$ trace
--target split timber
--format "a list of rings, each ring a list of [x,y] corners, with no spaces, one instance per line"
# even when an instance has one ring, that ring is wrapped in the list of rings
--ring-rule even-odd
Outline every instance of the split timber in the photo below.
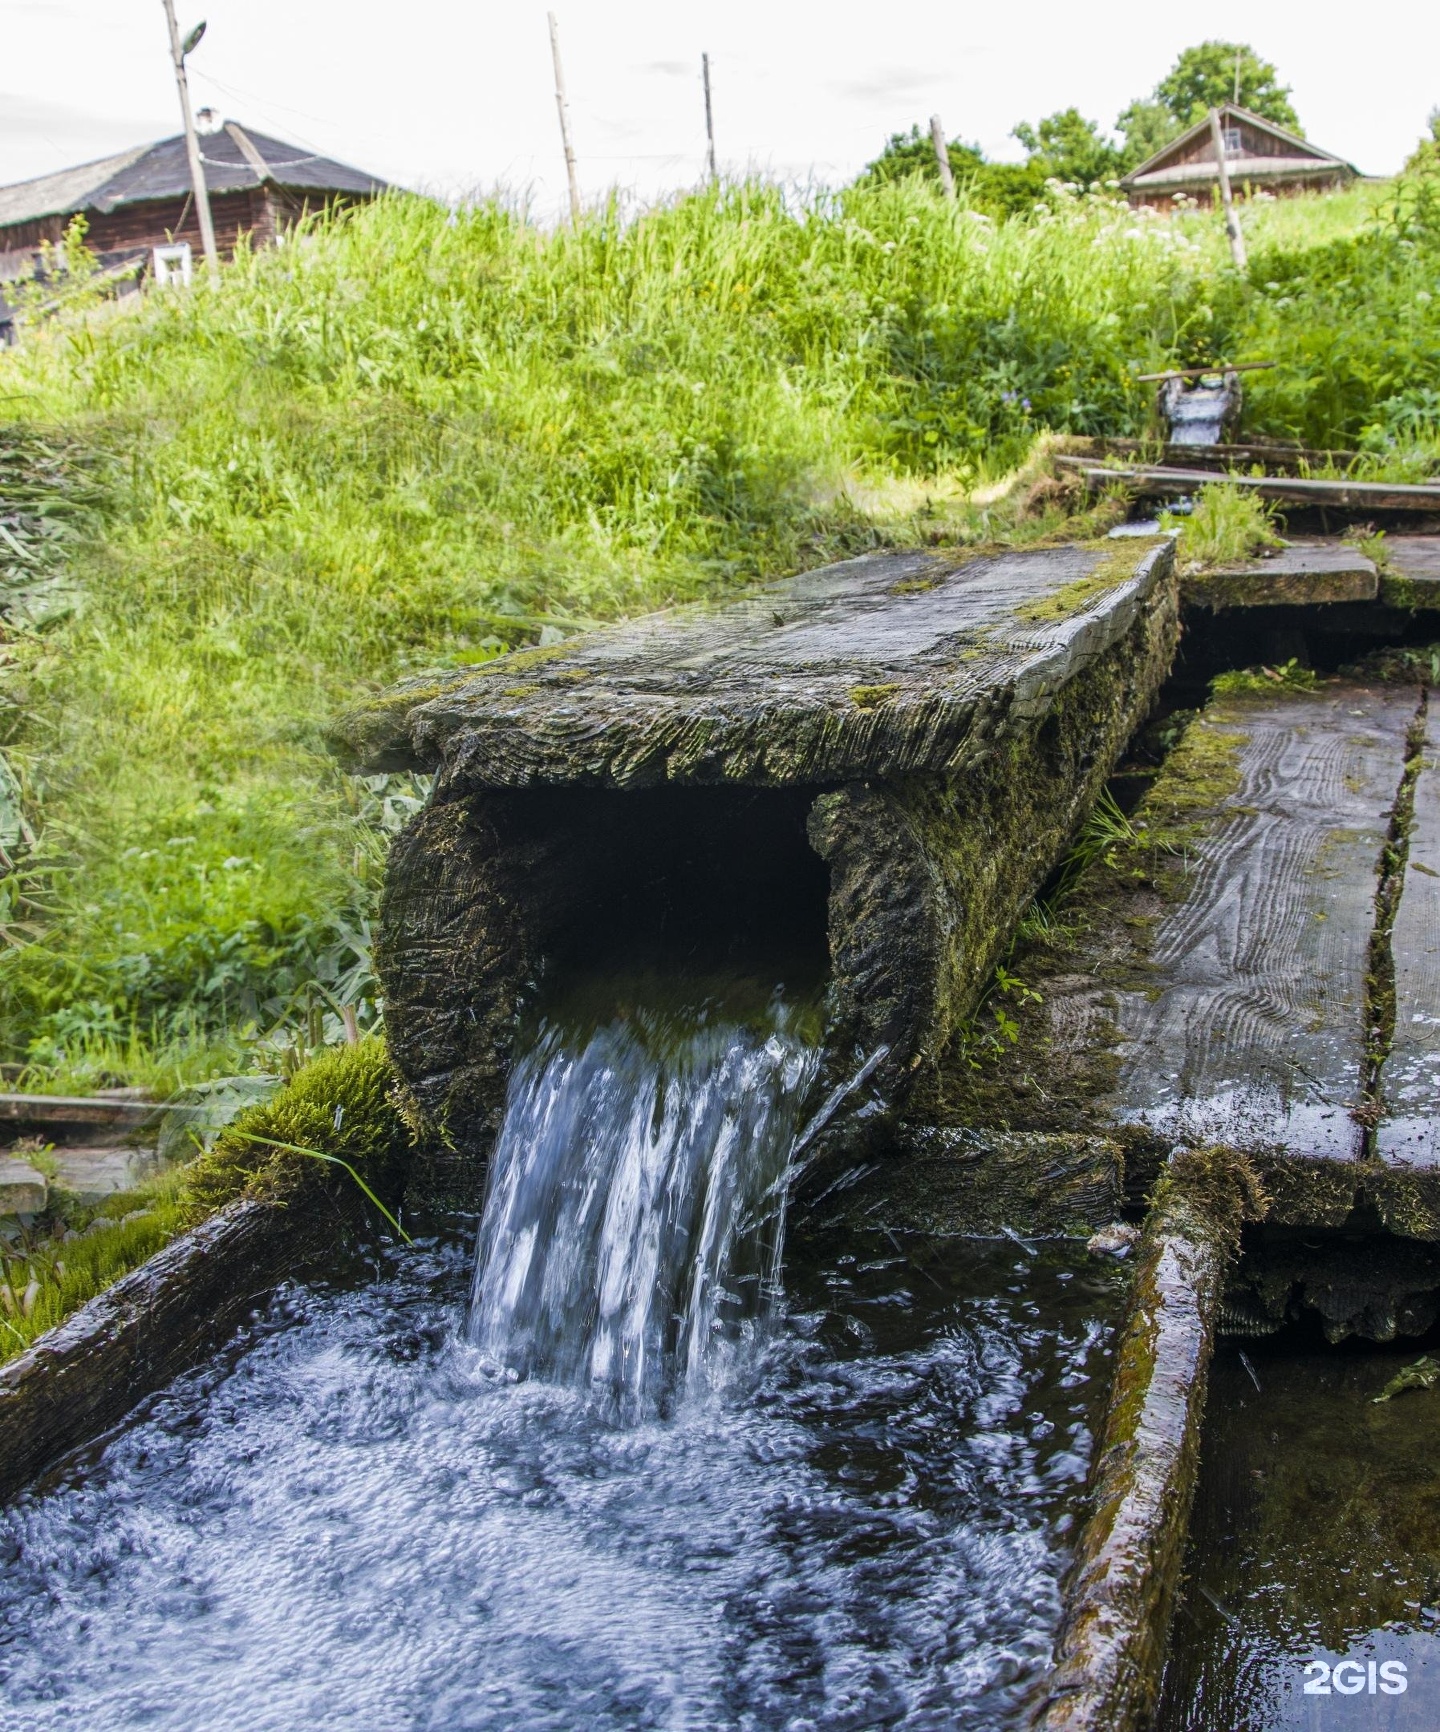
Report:
[[[353,764],[432,770],[433,799],[393,850],[377,951],[393,1056],[441,1155],[417,1180],[423,1197],[473,1203],[502,1105],[517,1007],[531,983],[563,963],[575,932],[613,923],[619,904],[689,832],[696,856],[718,858],[775,795],[795,801],[801,846],[828,865],[827,1086],[838,1087],[863,1067],[869,1082],[834,1129],[864,1121],[876,1136],[900,1098],[922,1096],[1004,947],[1015,918],[1059,859],[1169,667],[1179,629],[1171,544],[1160,538],[997,553],[953,551],[864,557],[749,593],[732,603],[686,607],[434,682],[404,685],[345,722],[340,743]],[[646,897],[662,905],[668,888],[657,881]]]

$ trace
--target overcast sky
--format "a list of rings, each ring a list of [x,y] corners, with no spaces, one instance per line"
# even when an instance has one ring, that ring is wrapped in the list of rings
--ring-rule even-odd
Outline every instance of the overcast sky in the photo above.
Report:
[[[1309,136],[1373,174],[1396,170],[1440,101],[1440,2],[1383,0],[1358,12],[1326,0],[1213,0],[1205,9],[1116,0],[1103,7],[1045,0],[983,8],[936,1],[735,0],[686,6],[658,0],[556,0],[582,185],[588,197],[616,183],[647,194],[693,184],[704,163],[700,52],[710,52],[721,167],[838,183],[878,152],[888,134],[939,111],[949,132],[980,143],[992,157],[1020,157],[1012,126],[1072,104],[1107,126],[1130,99],[1149,92],[1180,51],[1202,34],[1246,41],[1278,65]],[[502,185],[530,191],[540,212],[555,211],[564,192],[544,4],[406,0],[180,0],[182,31],[203,16],[210,28],[190,62],[195,103],[408,185],[451,196]],[[41,174],[179,130],[161,0],[0,0],[0,184]]]

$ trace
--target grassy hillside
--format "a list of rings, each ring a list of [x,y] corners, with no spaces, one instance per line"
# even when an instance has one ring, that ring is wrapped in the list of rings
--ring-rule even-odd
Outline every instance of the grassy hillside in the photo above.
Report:
[[[803,204],[761,184],[702,194],[632,217],[613,207],[555,234],[493,204],[452,215],[419,200],[390,197],[268,255],[236,261],[219,291],[150,297],[142,308],[77,308],[0,361],[0,520],[13,513],[0,578],[32,599],[11,611],[4,648],[0,839],[13,866],[0,883],[0,1057],[29,1059],[41,1081],[168,1080],[236,1066],[266,1031],[286,1032],[345,1001],[372,1015],[365,929],[386,840],[421,792],[403,781],[341,777],[321,744],[326,717],[402,671],[476,660],[579,624],[727,588],[875,543],[994,532],[964,491],[1022,460],[1040,431],[1141,432],[1149,402],[1134,373],[1223,356],[1281,360],[1253,389],[1251,430],[1376,448],[1377,460],[1406,471],[1432,462],[1440,387],[1440,224],[1425,196],[1369,193],[1256,212],[1250,278],[1236,279],[1211,215],[1160,223],[1093,201],[996,224],[902,183]]]

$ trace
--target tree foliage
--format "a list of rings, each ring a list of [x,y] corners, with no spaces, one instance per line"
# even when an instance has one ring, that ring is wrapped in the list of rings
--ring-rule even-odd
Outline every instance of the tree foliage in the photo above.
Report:
[[[1157,85],[1153,99],[1170,114],[1178,130],[1199,122],[1211,108],[1232,102],[1299,134],[1299,120],[1289,99],[1291,88],[1280,85],[1277,69],[1245,44],[1211,40],[1184,51],[1168,75]]]
[[[1014,135],[1027,151],[1028,166],[1037,168],[1047,177],[1086,187],[1102,185],[1122,172],[1121,152],[1101,133],[1098,124],[1081,115],[1074,106],[1042,119],[1035,128],[1023,122],[1014,129]]]
[[[1036,160],[1022,164],[988,162],[978,146],[951,139],[946,145],[954,181],[971,207],[997,217],[1025,212],[1044,196],[1046,179],[1052,171]],[[907,132],[892,134],[880,155],[862,171],[856,184],[875,186],[912,178],[939,184],[939,170],[930,133],[916,125]]]

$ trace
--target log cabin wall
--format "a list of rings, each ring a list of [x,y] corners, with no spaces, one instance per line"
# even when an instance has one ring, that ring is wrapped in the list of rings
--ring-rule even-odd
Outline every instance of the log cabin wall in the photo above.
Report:
[[[258,187],[210,194],[217,245],[224,256],[232,256],[240,235],[248,234],[255,249],[273,244],[281,230],[296,223],[305,213],[355,202],[346,196],[299,196],[270,184]],[[127,204],[109,212],[86,212],[88,247],[97,254],[123,253],[187,240],[198,257],[202,244],[192,196]],[[0,254],[35,252],[44,242],[61,243],[70,215],[58,215],[0,227]]]

